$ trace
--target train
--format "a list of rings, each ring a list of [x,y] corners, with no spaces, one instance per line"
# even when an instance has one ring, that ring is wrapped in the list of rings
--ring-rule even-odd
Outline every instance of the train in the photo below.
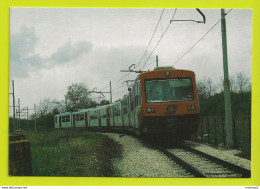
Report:
[[[71,112],[59,114],[54,116],[55,128],[59,129],[68,128],[80,128],[106,130],[128,131],[140,135],[156,136],[165,138],[169,138],[173,140],[180,140],[189,139],[193,134],[197,132],[200,122],[200,110],[195,78],[195,72],[188,70],[176,69],[172,67],[158,67],[151,71],[139,73],[133,84],[128,89],[128,94],[121,99],[113,103],[86,109],[82,109],[76,112]]]

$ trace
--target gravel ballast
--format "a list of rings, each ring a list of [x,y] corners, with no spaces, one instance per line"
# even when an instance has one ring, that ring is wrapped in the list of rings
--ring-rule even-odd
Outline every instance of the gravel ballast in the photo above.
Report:
[[[160,151],[147,146],[138,139],[132,136],[112,133],[106,133],[106,135],[122,145],[122,149],[123,149],[121,158],[117,158],[113,163],[114,170],[118,176],[127,177],[194,177],[179,165],[171,160]],[[251,168],[251,161],[247,160],[228,153],[222,150],[214,148],[210,146],[189,141],[185,141],[185,144],[191,147],[211,155],[222,159],[240,166],[249,169]]]
[[[189,141],[185,141],[185,144],[193,148],[208,154],[214,156],[232,163],[248,169],[251,170],[251,161],[234,155],[229,153],[222,149],[217,149],[207,145],[194,142]]]
[[[106,135],[121,144],[123,148],[123,153],[121,159],[115,161],[114,164],[115,171],[117,171],[120,173],[117,175],[124,177],[194,177],[181,167],[172,161],[167,157],[156,149],[152,149],[143,145],[139,140],[131,136],[126,135],[122,135],[111,133],[106,133]]]

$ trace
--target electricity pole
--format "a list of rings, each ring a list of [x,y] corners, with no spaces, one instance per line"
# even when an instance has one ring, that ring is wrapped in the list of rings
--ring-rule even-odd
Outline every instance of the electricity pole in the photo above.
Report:
[[[230,88],[230,84],[228,70],[228,63],[227,48],[227,44],[226,29],[225,10],[223,9],[221,9],[221,19],[222,37],[222,41],[223,59],[224,77],[224,84],[223,82],[224,88],[224,92],[225,110],[225,124],[226,136],[226,140],[227,146],[232,146],[234,145],[232,129],[232,120],[231,103]]]
[[[112,103],[112,91],[111,80],[110,83],[110,103]]]
[[[28,119],[28,105],[27,108],[27,129],[29,132]]]
[[[13,117],[14,121],[13,119],[14,125],[14,131],[16,130],[15,126],[16,128],[15,119],[15,102],[14,89],[14,80],[12,80],[12,84],[13,94],[12,92],[13,98]]]
[[[18,108],[19,114],[18,125],[18,129],[20,129],[20,98],[18,98]]]
[[[35,116],[35,133],[37,131],[36,128],[36,105],[34,103]]]
[[[156,55],[156,68],[158,68],[158,55]]]
[[[109,92],[97,91],[96,92],[97,88],[96,87],[92,89],[93,90],[89,93],[98,93],[102,95],[104,96],[102,97],[105,97],[103,93],[110,93],[110,101],[112,104],[112,91],[111,80],[110,83],[110,91]]]

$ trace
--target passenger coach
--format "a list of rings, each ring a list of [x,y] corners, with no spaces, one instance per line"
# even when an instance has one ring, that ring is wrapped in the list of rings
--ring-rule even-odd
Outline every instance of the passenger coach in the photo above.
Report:
[[[55,116],[55,128],[82,127],[90,127],[129,130],[139,134],[146,134],[154,136],[161,136],[168,137],[179,140],[188,138],[197,131],[200,120],[200,114],[198,98],[195,79],[195,75],[193,71],[176,69],[169,67],[162,67],[157,69],[139,74],[134,83],[129,89],[129,93],[120,100],[111,104],[83,110],[77,112],[60,114]]]

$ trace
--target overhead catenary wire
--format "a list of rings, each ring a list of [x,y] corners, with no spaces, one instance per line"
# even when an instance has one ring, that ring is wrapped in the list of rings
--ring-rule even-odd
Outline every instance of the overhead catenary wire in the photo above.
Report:
[[[216,25],[222,20],[220,19],[205,33],[191,48],[187,49],[189,50],[185,52],[172,66],[174,66],[176,64],[187,54],[202,40]]]
[[[165,9],[163,9],[160,15],[159,19],[152,35],[147,47],[146,48],[146,49],[141,58],[137,64],[136,67],[139,65],[145,56],[145,54],[146,54],[153,39],[158,27],[163,15]],[[112,85],[115,85],[116,84],[123,79],[128,76],[129,76],[130,73],[128,73],[126,74],[118,80],[113,82],[112,81]],[[100,90],[102,90],[108,87],[109,86],[106,86],[102,89]]]
[[[144,64],[141,70],[144,69],[146,64],[155,50],[159,44],[162,39],[169,28],[171,24],[171,23],[170,21],[167,27],[162,35],[155,46],[147,59]],[[174,19],[177,9],[178,8],[176,8],[171,19],[172,21]]]
[[[164,12],[165,9],[163,9],[161,13],[160,17],[158,21],[154,31],[149,42],[147,47],[141,58],[137,64],[136,67],[140,64],[146,53],[147,52],[150,45],[153,39],[158,27],[160,22],[162,18],[162,16]]]
[[[151,43],[156,31],[157,31],[158,26],[162,18],[162,16],[164,12],[165,9],[163,9],[163,10],[158,21],[154,31],[147,47],[143,55],[138,63],[135,67],[136,67],[140,64],[146,53]],[[169,28],[171,24],[171,23],[170,21],[167,27],[161,36],[159,40],[149,56],[146,60],[142,69],[143,69],[145,65],[149,60],[152,54],[159,44],[162,39]],[[112,83],[112,86],[116,84],[123,79],[128,76],[129,76],[130,72],[126,74],[118,80]],[[173,15],[171,19],[171,20],[174,19],[177,9],[177,7],[174,11]],[[120,88],[122,87],[119,87],[114,90],[114,91]],[[102,88],[104,89],[107,87]]]
[[[207,34],[222,20],[220,18],[205,34],[190,48],[175,62],[172,66],[176,65],[180,60],[194,48]],[[230,9],[226,14],[227,14],[234,9]]]
[[[205,37],[220,21],[221,19],[217,21],[203,36],[187,51],[171,66],[174,66],[176,64],[187,54]],[[150,65],[150,64],[154,62],[154,61],[151,62],[147,64],[147,63],[155,50],[159,44],[162,39],[169,28],[171,23],[169,23],[165,31],[164,32],[161,36],[156,45],[153,49],[149,56],[146,60],[142,68],[143,69]],[[143,55],[138,63],[136,67],[139,65],[147,52],[148,49],[151,43],[155,33],[157,29],[163,14],[164,10],[164,8],[161,14],[155,29],[147,47]],[[111,85],[115,84],[114,85],[116,84],[124,78],[128,76],[129,76],[130,73],[129,73],[127,74],[126,74],[114,83]],[[174,17],[176,13],[177,9],[175,9],[174,13],[171,20],[173,20]],[[122,88],[122,86],[115,89],[115,91],[116,91],[121,88]],[[231,8],[226,14],[230,13],[232,10]],[[103,88],[108,88],[106,87],[105,87]]]

